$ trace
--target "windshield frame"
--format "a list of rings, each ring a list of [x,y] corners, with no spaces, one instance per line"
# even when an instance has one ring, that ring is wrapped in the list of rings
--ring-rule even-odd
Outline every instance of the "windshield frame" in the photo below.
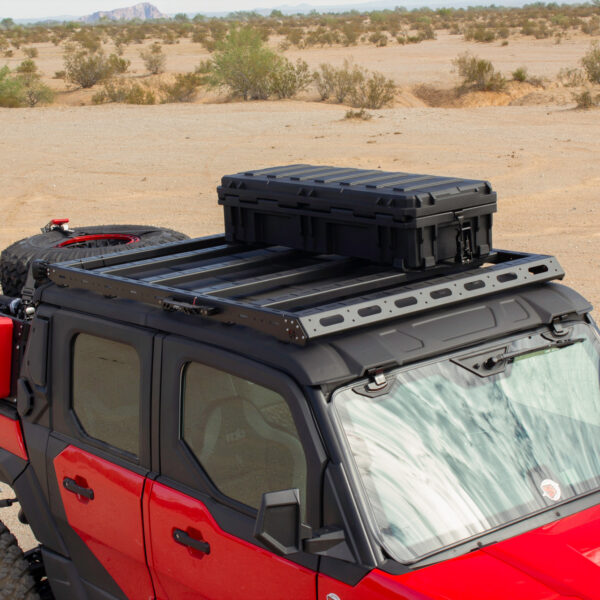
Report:
[[[458,556],[537,528],[592,507],[600,503],[600,487],[574,497],[570,497],[469,537],[439,548],[410,560],[399,560],[389,548],[376,520],[374,508],[357,465],[345,431],[341,416],[335,404],[336,397],[342,393],[364,385],[370,381],[366,376],[347,383],[333,390],[328,399],[331,420],[341,453],[343,462],[347,467],[347,475],[358,504],[359,511],[372,536],[384,551],[394,562],[414,568],[419,568]],[[437,363],[459,359],[476,353],[481,354],[506,346],[510,346],[517,341],[549,333],[551,329],[546,325],[534,329],[523,331],[435,356],[402,365],[383,371],[386,379],[394,379],[409,371]],[[584,326],[592,344],[600,356],[600,331],[589,315],[561,322],[562,327],[566,329],[575,325]]]

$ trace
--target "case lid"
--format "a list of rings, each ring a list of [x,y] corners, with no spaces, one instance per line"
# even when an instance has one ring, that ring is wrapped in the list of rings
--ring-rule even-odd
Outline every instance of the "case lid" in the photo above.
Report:
[[[275,200],[281,205],[328,211],[333,208],[351,210],[357,215],[370,216],[376,214],[387,214],[395,218],[408,216],[417,217],[462,209],[496,202],[496,194],[487,181],[399,172],[298,164],[244,172],[222,177],[222,185],[218,188],[219,203],[227,205],[227,196],[233,196],[247,202],[257,202],[261,200]]]

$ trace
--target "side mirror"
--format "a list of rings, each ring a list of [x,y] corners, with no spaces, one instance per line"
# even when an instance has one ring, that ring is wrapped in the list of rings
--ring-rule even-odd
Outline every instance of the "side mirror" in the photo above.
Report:
[[[298,488],[283,491],[269,492],[263,495],[255,526],[254,537],[277,554],[286,555],[302,551],[316,554],[324,553],[338,545],[346,542],[345,533],[343,529],[336,527],[325,528],[314,531],[309,527],[301,523],[300,499]]]
[[[298,488],[280,491],[264,493],[255,526],[254,537],[276,553],[282,555],[286,555],[301,551],[301,533],[300,497]]]

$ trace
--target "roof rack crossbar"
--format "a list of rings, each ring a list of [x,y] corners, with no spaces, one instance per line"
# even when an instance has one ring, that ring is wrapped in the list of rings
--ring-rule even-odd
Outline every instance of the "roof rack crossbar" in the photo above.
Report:
[[[290,291],[282,296],[269,299],[260,305],[266,308],[281,310],[307,309],[316,304],[330,303],[342,300],[348,297],[391,287],[407,280],[406,273],[395,272],[387,270],[380,275],[365,276],[339,280],[326,286],[320,287],[315,286],[301,291]]]
[[[117,274],[122,276],[133,277],[138,273],[142,274],[150,268],[154,270],[161,268],[171,268],[192,261],[200,259],[207,259],[230,255],[240,251],[243,246],[224,243],[214,246],[201,249],[178,253],[168,256],[153,258],[131,262],[120,265],[104,267],[96,272],[111,274]]]
[[[129,265],[137,265],[144,260],[156,265],[156,259],[165,256],[171,257],[178,253],[195,252],[205,248],[209,248],[226,243],[224,234],[219,234],[196,239],[179,241],[157,246],[102,255],[97,257],[92,257],[84,259],[76,259],[60,263],[64,265],[74,266],[81,269],[90,270],[98,270],[106,268]]]
[[[215,277],[229,273],[237,272],[271,262],[277,257],[274,252],[267,249],[261,249],[241,254],[228,256],[225,260],[217,263],[167,273],[160,275],[156,275],[140,279],[144,282],[170,286],[179,285],[192,281],[204,279],[210,277]],[[289,255],[298,254],[296,250],[288,249],[285,254]]]
[[[327,276],[347,272],[356,261],[349,258],[333,261],[320,262],[305,266],[282,271],[274,271],[261,276],[247,278],[238,280],[234,282],[226,282],[219,284],[212,289],[203,290],[204,294],[221,298],[232,297],[245,297],[262,294],[279,287],[295,285],[299,285],[305,282],[314,282]],[[264,306],[262,302],[258,301],[253,303]]]

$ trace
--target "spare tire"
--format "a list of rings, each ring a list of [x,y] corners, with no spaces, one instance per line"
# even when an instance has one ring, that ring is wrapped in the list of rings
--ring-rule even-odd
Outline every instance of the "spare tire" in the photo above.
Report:
[[[0,255],[0,282],[4,295],[18,297],[25,283],[30,263],[34,259],[43,259],[53,263],[117,252],[178,241],[189,238],[185,234],[172,230],[158,227],[134,225],[105,225],[101,226],[77,227],[65,232],[59,229],[41,233],[19,241],[6,248]]]

